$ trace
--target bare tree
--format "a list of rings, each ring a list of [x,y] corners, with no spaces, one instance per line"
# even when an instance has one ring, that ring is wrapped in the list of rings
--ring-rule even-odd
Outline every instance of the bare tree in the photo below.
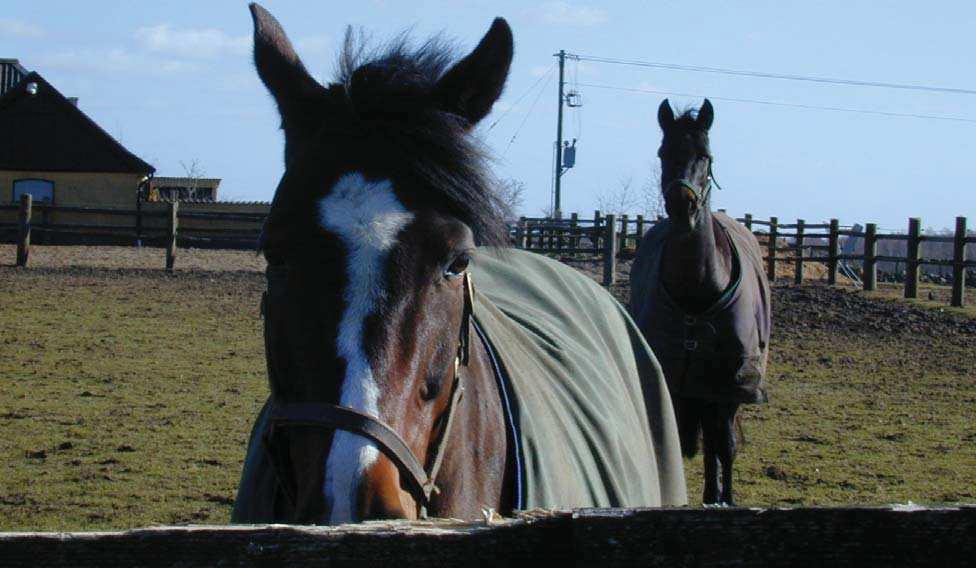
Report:
[[[514,221],[524,205],[525,185],[523,181],[513,178],[508,178],[499,181],[498,188],[498,197],[507,210],[503,212],[507,221]]]
[[[641,212],[646,218],[653,219],[658,217],[667,215],[665,207],[663,195],[660,188],[660,169],[656,161],[652,161],[649,165],[649,175],[645,180],[641,188],[641,202],[640,204]]]
[[[188,163],[180,161],[180,164],[184,171],[184,176],[187,180],[185,196],[173,196],[176,197],[183,197],[187,199],[195,199],[202,179],[206,177],[206,172],[199,163],[198,159],[194,158]]]
[[[597,196],[597,207],[605,214],[628,214],[634,212],[639,206],[641,201],[639,197],[633,189],[633,177],[619,179],[616,187],[605,190]]]

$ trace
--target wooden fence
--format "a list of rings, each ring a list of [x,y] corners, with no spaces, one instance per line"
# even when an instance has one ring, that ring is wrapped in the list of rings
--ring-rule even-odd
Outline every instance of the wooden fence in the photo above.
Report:
[[[18,205],[0,205],[0,213],[17,212],[16,223],[0,223],[0,242],[17,240],[17,266],[27,266],[31,244],[92,245],[108,244],[145,246],[163,248],[166,252],[165,268],[170,271],[174,269],[179,247],[234,249],[254,249],[267,213],[260,212],[240,212],[183,210],[178,202],[142,204],[135,210],[57,206],[33,203],[30,194],[23,194]]]
[[[875,223],[867,223],[864,229],[841,227],[837,218],[822,224],[809,224],[800,219],[793,223],[780,223],[776,217],[761,221],[748,214],[738,219],[760,239],[765,249],[767,273],[771,280],[776,279],[776,267],[786,262],[793,265],[793,281],[798,284],[804,280],[804,264],[814,262],[826,265],[828,283],[836,284],[840,263],[848,261],[860,262],[864,290],[877,290],[878,275],[877,266],[882,261],[904,263],[906,267],[903,280],[905,298],[918,298],[921,267],[926,265],[951,267],[951,306],[964,306],[967,270],[976,268],[976,260],[967,260],[967,244],[976,243],[976,236],[969,236],[966,217],[957,217],[955,231],[951,236],[921,234],[921,219],[910,218],[906,234],[881,234]],[[583,219],[574,213],[569,219],[521,218],[511,230],[513,241],[520,248],[548,253],[565,254],[588,253],[602,257],[604,265],[604,285],[612,285],[616,279],[616,259],[632,257],[643,233],[662,219],[648,220],[639,215],[633,218],[626,215],[603,215],[597,210],[591,219]],[[922,258],[922,243],[951,243],[952,258]],[[905,256],[878,255],[878,244],[887,240],[907,243]],[[841,254],[839,245],[842,237],[864,239],[863,253],[858,254]]]
[[[907,233],[885,234],[872,222],[860,230],[841,226],[836,218],[824,224],[807,224],[802,218],[794,223],[780,223],[776,216],[763,221],[747,214],[740,221],[765,243],[768,275],[775,279],[777,265],[792,264],[795,283],[803,282],[805,264],[813,262],[825,264],[828,283],[835,284],[841,263],[859,262],[864,290],[877,290],[879,262],[894,262],[906,266],[902,279],[906,298],[918,298],[921,266],[951,267],[951,306],[964,306],[967,271],[976,268],[976,260],[967,260],[967,244],[976,243],[976,236],[969,236],[966,217],[957,217],[953,235],[922,235],[920,218],[909,218]],[[108,242],[153,246],[166,248],[166,270],[174,269],[179,246],[243,249],[254,249],[266,212],[181,211],[178,203],[159,204],[134,210],[99,209],[32,204],[30,195],[24,194],[19,205],[2,205],[0,211],[18,211],[17,223],[0,224],[0,240],[15,240],[18,246],[17,265],[27,265],[33,235],[45,236],[45,241],[67,244],[101,244]],[[646,219],[642,216],[603,215],[597,210],[591,218],[581,218],[576,212],[567,219],[531,218],[523,217],[509,228],[513,245],[527,250],[566,255],[592,255],[602,259],[604,286],[616,283],[617,260],[632,258],[643,234],[662,218]],[[952,245],[951,258],[922,258],[922,244],[943,243]],[[861,254],[842,254],[838,245],[843,238],[864,240]],[[904,255],[878,254],[880,243],[897,242],[905,244]],[[96,224],[82,221],[90,216],[126,218],[130,224]],[[55,214],[70,214],[80,221],[51,223],[48,218]],[[5,228],[11,236],[2,239]]]
[[[881,508],[718,509],[686,508],[662,509],[596,509],[522,513],[518,518],[482,523],[441,520],[419,521],[382,521],[335,527],[287,526],[216,526],[160,527],[121,532],[79,533],[0,533],[0,557],[5,566],[292,566],[461,566],[478,565],[507,566],[528,564],[616,566],[968,566],[976,555],[976,507],[931,509],[909,506]]]

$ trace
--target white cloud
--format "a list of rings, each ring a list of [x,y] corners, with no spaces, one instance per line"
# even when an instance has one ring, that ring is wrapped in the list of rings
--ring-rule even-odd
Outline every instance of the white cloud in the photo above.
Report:
[[[0,36],[7,36],[29,38],[38,38],[44,36],[44,31],[40,28],[36,26],[19,20],[4,18],[0,18]]]
[[[174,29],[168,23],[155,26],[141,27],[136,30],[134,36],[147,51],[175,56],[205,59],[212,59],[225,55],[241,55],[249,52],[251,44],[251,37],[247,35],[231,36],[221,30],[213,28],[195,29]]]
[[[544,22],[556,25],[581,26],[593,26],[602,24],[607,22],[609,18],[607,12],[600,8],[586,6],[572,5],[567,2],[559,1],[545,2],[537,8],[537,14]]]
[[[85,71],[99,73],[120,73],[161,76],[180,74],[197,71],[201,68],[195,63],[176,60],[155,58],[123,49],[111,49],[109,50],[82,50],[57,52],[39,57],[36,67],[75,71]]]

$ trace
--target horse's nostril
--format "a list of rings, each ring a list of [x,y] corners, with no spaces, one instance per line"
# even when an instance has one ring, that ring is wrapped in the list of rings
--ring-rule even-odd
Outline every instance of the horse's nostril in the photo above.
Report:
[[[359,493],[359,520],[398,519],[417,519],[416,507],[410,494],[401,487],[400,475],[396,467],[387,459],[381,458],[366,474],[360,482]]]

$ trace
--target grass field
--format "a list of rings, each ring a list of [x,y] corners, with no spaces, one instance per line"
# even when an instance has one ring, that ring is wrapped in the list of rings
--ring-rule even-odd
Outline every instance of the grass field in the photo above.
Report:
[[[123,262],[109,252],[86,249],[62,251],[51,249],[34,257],[36,266],[26,270],[0,265],[0,442],[0,530],[66,530],[120,528],[158,524],[227,522],[251,422],[267,392],[258,302],[264,284],[259,261],[246,253],[186,253],[180,258],[191,268],[169,276],[158,269],[158,251],[131,253]],[[747,441],[736,467],[737,493],[741,505],[760,506],[976,502],[976,322],[966,311],[950,311],[819,286],[777,288],[769,405],[746,408],[744,424]],[[700,459],[688,462],[689,494],[697,500],[701,485]]]

